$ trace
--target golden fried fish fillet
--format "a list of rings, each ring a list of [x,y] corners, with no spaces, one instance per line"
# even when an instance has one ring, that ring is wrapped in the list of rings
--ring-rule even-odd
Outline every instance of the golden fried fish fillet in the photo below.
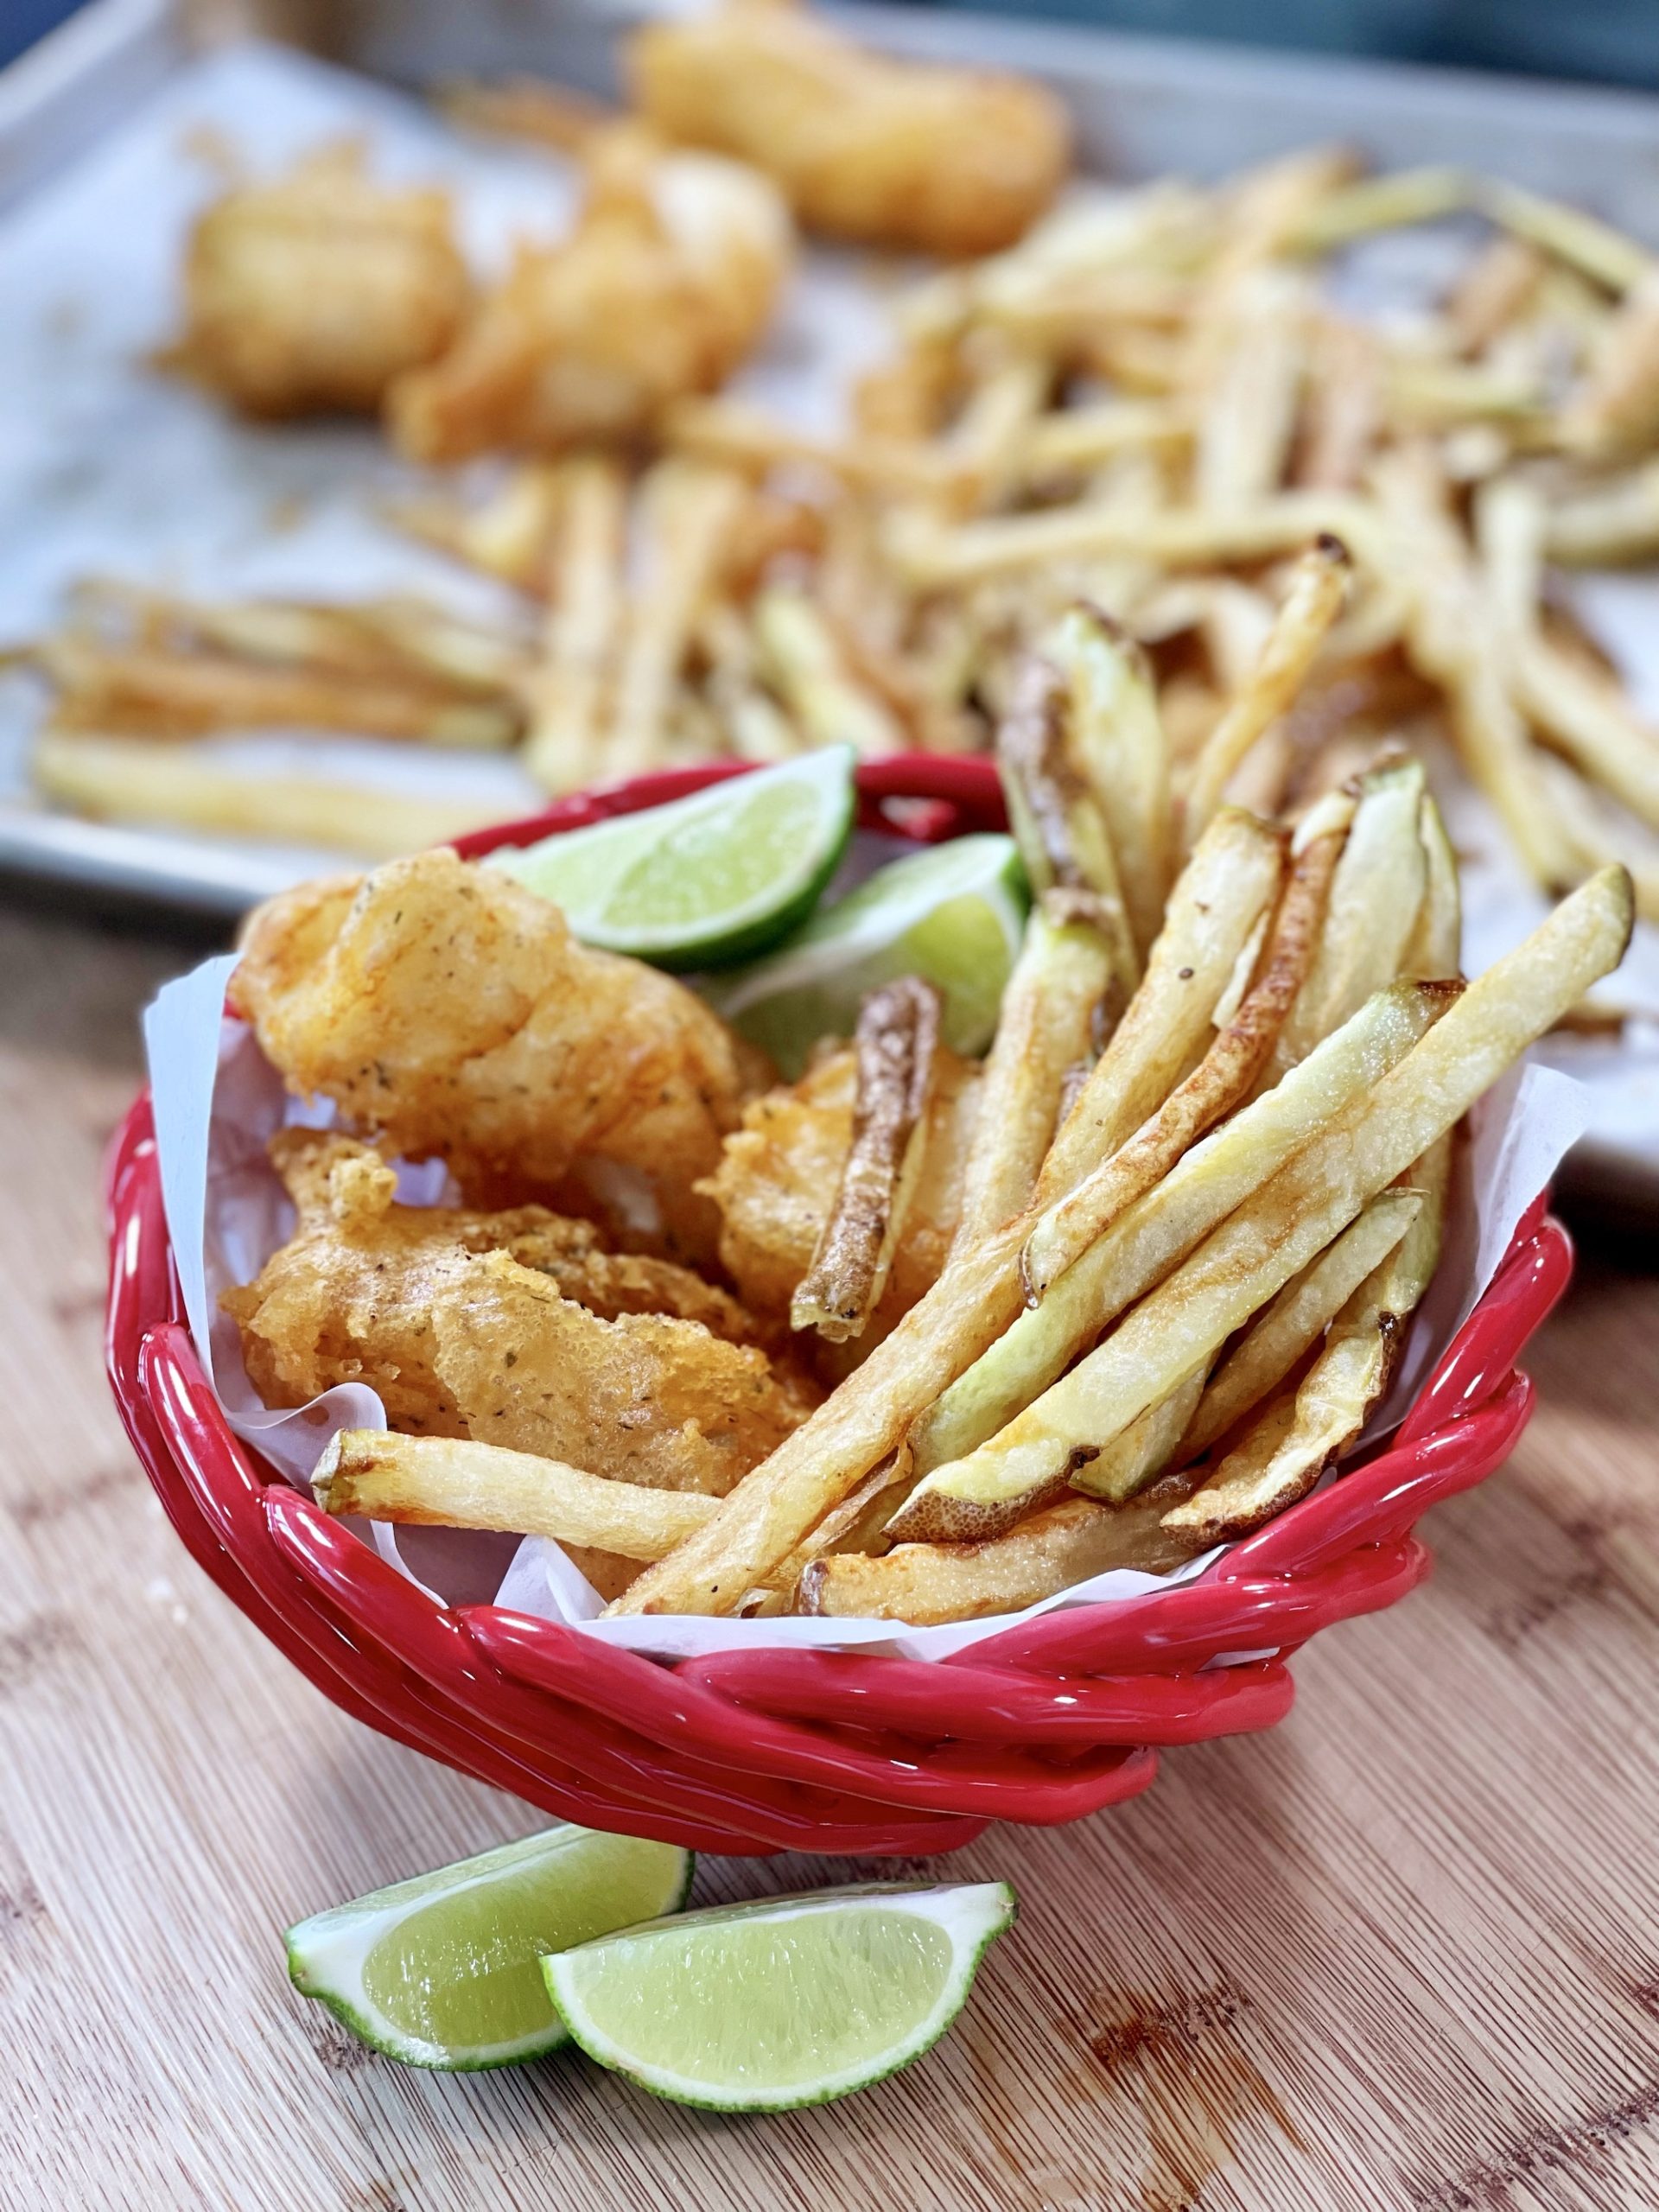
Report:
[[[792,239],[787,207],[772,185],[752,170],[711,156],[663,152],[639,130],[626,127],[600,135],[588,155],[588,194],[572,236],[555,248],[523,247],[505,281],[484,301],[442,359],[399,380],[388,398],[388,423],[395,442],[409,456],[427,462],[454,462],[494,448],[548,451],[582,442],[632,437],[647,429],[669,400],[715,388],[750,351],[762,332],[791,260]]]
[[[814,1398],[787,1370],[774,1376],[746,1312],[729,1296],[669,1262],[605,1253],[592,1226],[531,1206],[498,1213],[396,1204],[393,1171],[369,1147],[337,1134],[295,1129],[278,1133],[270,1152],[299,1213],[295,1233],[251,1285],[227,1292],[220,1302],[238,1323],[249,1376],[267,1405],[296,1405],[340,1382],[362,1381],[378,1391],[392,1426],[404,1432],[475,1437],[560,1458],[597,1474],[721,1494],[805,1416]]]
[[[364,877],[317,880],[268,901],[251,917],[230,996],[294,1092],[329,1096],[359,1130],[408,1158],[442,1157],[471,1201],[493,1205],[534,1199],[601,1219],[620,1244],[693,1260],[713,1252],[719,1226],[714,1206],[692,1186],[718,1165],[721,1141],[764,1074],[764,1063],[683,984],[635,961],[582,946],[556,908],[500,872],[439,849],[388,863]]]
[[[775,1088],[746,1107],[741,1128],[726,1138],[719,1168],[701,1187],[721,1210],[720,1259],[747,1306],[763,1320],[786,1320],[794,1293],[810,1267],[851,1145],[856,1082],[856,1054],[851,1046],[830,1052],[795,1085]],[[940,1046],[919,1179],[907,1211],[885,1293],[868,1326],[855,1342],[839,1348],[812,1344],[810,1351],[820,1370],[832,1375],[868,1351],[929,1289],[943,1267],[958,1219],[963,1170],[973,1135],[979,1077],[978,1066]]]
[[[235,187],[201,214],[191,233],[184,270],[186,328],[169,360],[251,416],[277,417],[318,410],[374,411],[394,378],[436,359],[452,341],[467,314],[472,292],[468,272],[454,236],[448,196],[436,189],[393,189],[375,184],[365,173],[359,147],[326,147],[276,182]]]
[[[633,99],[647,120],[667,137],[746,159],[775,179],[803,223],[824,233],[861,242],[963,257],[1010,245],[1052,202],[1070,167],[1070,127],[1063,105],[1044,88],[1018,77],[900,60],[860,47],[790,0],[730,0],[709,12],[651,21],[626,43],[625,69]]]

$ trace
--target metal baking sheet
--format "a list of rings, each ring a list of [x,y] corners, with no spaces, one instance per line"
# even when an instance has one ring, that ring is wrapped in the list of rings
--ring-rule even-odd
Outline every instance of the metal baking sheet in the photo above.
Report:
[[[600,92],[613,89],[616,38],[644,10],[539,0],[345,0],[256,10],[258,27],[293,45],[214,41],[215,9],[178,0],[98,0],[0,78],[0,643],[50,620],[66,585],[98,569],[201,593],[292,591],[327,596],[412,586],[484,610],[491,590],[386,527],[379,508],[406,480],[371,425],[243,426],[143,364],[173,327],[178,250],[191,214],[218,187],[191,143],[208,124],[264,168],[341,130],[365,130],[382,170],[453,180],[469,249],[487,265],[518,229],[556,235],[570,207],[569,184],[540,156],[457,137],[405,95],[449,77],[531,69]],[[1269,57],[979,16],[873,9],[837,11],[864,35],[899,50],[1020,67],[1062,89],[1076,113],[1085,167],[1126,181],[1174,169],[1209,177],[1313,140],[1344,139],[1384,164],[1456,160],[1589,205],[1659,245],[1659,100],[1637,95],[1357,63]],[[230,915],[297,877],[340,864],[338,854],[82,821],[41,809],[26,791],[25,749],[37,705],[14,683],[0,696],[0,868]],[[885,326],[861,257],[818,252],[745,387],[799,417],[821,419],[852,366],[880,352]],[[1606,1194],[1659,1202],[1659,1027],[1642,1022],[1620,1042],[1552,1040],[1549,1055],[1588,1077],[1596,1099],[1592,1147],[1581,1155]],[[536,800],[516,763],[437,757],[414,747],[270,737],[264,759],[405,788],[461,784],[507,815]],[[1478,968],[1525,930],[1539,904],[1475,815],[1461,832],[1478,856],[1470,880],[1470,965]],[[1594,614],[1649,712],[1659,714],[1658,586],[1627,578],[1601,585]],[[1645,930],[1619,987],[1639,1008],[1659,1009],[1659,931]],[[1395,240],[1408,280],[1419,244]]]

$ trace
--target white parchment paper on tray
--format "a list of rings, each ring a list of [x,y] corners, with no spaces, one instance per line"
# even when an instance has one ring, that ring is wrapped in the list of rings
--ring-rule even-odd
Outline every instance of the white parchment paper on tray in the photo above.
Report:
[[[73,168],[0,222],[0,645],[30,635],[56,619],[71,585],[99,573],[210,597],[262,593],[346,599],[413,588],[479,614],[513,613],[507,597],[389,527],[383,506],[418,480],[393,460],[372,425],[298,423],[265,428],[243,423],[187,385],[145,365],[178,327],[178,269],[190,219],[220,188],[201,150],[209,135],[264,175],[342,133],[360,133],[378,174],[450,184],[467,246],[482,270],[502,264],[512,237],[556,238],[575,205],[572,174],[550,158],[454,132],[412,99],[288,49],[247,42],[191,63]],[[871,256],[810,253],[765,350],[740,376],[739,389],[806,428],[838,428],[848,380],[887,345],[885,304]],[[209,744],[214,757],[252,772],[296,766],[359,785],[461,794],[505,818],[538,803],[518,762],[410,746],[271,733]],[[1659,1188],[1659,1021],[1633,1020],[1622,1037],[1553,1039],[1543,1053],[1589,1085],[1588,1135]],[[1450,794],[1465,870],[1470,968],[1478,969],[1535,925],[1544,904],[1513,866],[1484,807],[1463,788]],[[1457,239],[1420,232],[1382,239],[1340,274],[1344,304],[1356,311],[1406,315],[1439,284],[1461,250]],[[1649,713],[1659,718],[1659,588],[1647,578],[1586,580],[1582,603]],[[0,685],[0,806],[26,799],[28,738],[40,708],[29,685]],[[1659,930],[1641,926],[1622,973],[1597,995],[1659,1016]],[[242,854],[261,887],[338,867],[338,855],[214,839],[215,854]]]
[[[157,1143],[168,1224],[192,1336],[232,1428],[302,1488],[330,1438],[342,1427],[385,1427],[382,1402],[365,1385],[340,1384],[299,1409],[271,1412],[258,1401],[244,1369],[237,1329],[216,1302],[224,1288],[248,1281],[292,1228],[292,1210],[264,1154],[268,1138],[286,1122],[326,1119],[289,1096],[246,1026],[222,1013],[232,957],[212,959],[162,990],[145,1018]],[[383,1555],[446,1602],[494,1601],[663,1658],[734,1647],[858,1648],[939,1659],[1052,1607],[1126,1598],[1199,1574],[1216,1554],[1206,1554],[1166,1577],[1121,1569],[1085,1581],[1023,1613],[909,1630],[887,1622],[785,1618],[748,1621],[669,1616],[599,1619],[602,1600],[550,1540],[378,1525],[372,1533]],[[1473,1113],[1454,1188],[1441,1267],[1413,1329],[1391,1394],[1371,1427],[1379,1434],[1398,1419],[1495,1273],[1522,1214],[1584,1128],[1584,1088],[1552,1070],[1531,1065],[1512,1072]],[[410,1204],[435,1204],[446,1194],[442,1169],[430,1163],[401,1171],[399,1195]]]

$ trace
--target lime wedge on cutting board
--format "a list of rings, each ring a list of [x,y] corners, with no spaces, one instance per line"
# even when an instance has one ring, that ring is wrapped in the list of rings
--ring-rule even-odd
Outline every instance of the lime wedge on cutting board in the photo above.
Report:
[[[671,968],[701,967],[746,957],[774,943],[809,915],[844,854],[856,811],[852,748],[836,746],[715,785],[684,798],[490,855],[488,861],[560,906],[582,941]]]
[[[851,1034],[864,993],[899,976],[914,974],[937,985],[944,997],[944,1035],[954,1050],[969,1054],[982,1052],[995,1033],[1001,999],[1020,944],[1028,904],[1027,880],[1012,837],[976,833],[893,861],[810,920],[768,957],[713,982],[705,995],[725,1018],[769,1053],[787,1077],[798,1077],[810,1046],[823,1034]]]
[[[404,2063],[456,2070],[483,2069],[536,2056],[567,2041],[567,2032],[549,2000],[539,1961],[545,1954],[677,1909],[689,1891],[693,1855],[670,1845],[561,1825],[467,1860],[379,1891],[297,1924],[286,1936],[290,1976],[302,1993],[321,2001],[366,2043]]]
[[[775,1898],[690,1914],[620,1933],[543,1959],[547,1988],[575,2040],[590,2056],[670,2100],[729,2110],[777,2110],[829,2101],[884,2078],[930,2049],[961,2011],[986,1948],[1015,1917],[1014,1893],[1006,1883],[949,1885],[880,1885]]]

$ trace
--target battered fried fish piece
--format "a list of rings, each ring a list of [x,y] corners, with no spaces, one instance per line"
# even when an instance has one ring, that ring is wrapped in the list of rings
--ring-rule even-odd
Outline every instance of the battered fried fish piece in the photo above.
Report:
[[[536,1201],[600,1219],[620,1245],[692,1261],[714,1253],[719,1216],[693,1185],[719,1165],[721,1139],[765,1076],[765,1063],[681,983],[635,961],[582,946],[557,909],[505,874],[441,849],[386,864],[365,876],[314,881],[268,901],[251,917],[230,997],[294,1092],[329,1096],[358,1129],[407,1158],[442,1157],[474,1204]]]
[[[412,459],[451,463],[498,448],[543,452],[584,442],[632,437],[647,429],[669,400],[716,387],[752,348],[765,326],[791,256],[791,228],[784,200],[754,171],[709,156],[661,152],[642,132],[626,127],[600,136],[588,155],[588,194],[571,238],[552,249],[524,247],[504,283],[483,301],[452,348],[429,367],[400,378],[390,394],[387,423],[395,442]]]
[[[771,1090],[744,1109],[741,1128],[726,1138],[719,1168],[701,1187],[721,1210],[720,1258],[747,1307],[764,1320],[786,1319],[797,1287],[806,1274],[838,1188],[852,1139],[857,1057],[850,1046],[830,1052],[796,1084]],[[979,1067],[940,1046],[920,1172],[881,1300],[863,1335],[848,1345],[809,1348],[819,1371],[834,1376],[865,1355],[924,1294],[939,1274],[957,1224],[964,1166],[972,1139],[979,1082]]]
[[[395,378],[437,359],[461,328],[472,296],[467,270],[454,236],[448,197],[437,189],[393,189],[376,184],[365,174],[359,146],[325,147],[276,182],[235,187],[202,214],[191,232],[184,270],[186,329],[169,361],[250,415],[271,418],[326,410],[373,411]]]
[[[1064,106],[1040,86],[1014,76],[896,60],[859,47],[790,0],[730,0],[696,17],[665,16],[637,31],[625,48],[625,72],[636,105],[665,137],[745,158],[775,179],[804,224],[833,237],[957,257],[983,253],[1011,245],[1052,202],[1070,167],[1071,130]]]
[[[774,1376],[748,1315],[731,1297],[668,1262],[605,1253],[593,1226],[531,1206],[497,1213],[397,1204],[394,1173],[372,1148],[335,1134],[295,1129],[278,1133],[270,1151],[300,1217],[294,1234],[251,1285],[226,1292],[220,1302],[238,1322],[249,1376],[267,1405],[296,1405],[340,1382],[364,1381],[379,1392],[391,1426],[404,1432],[480,1438],[563,1459],[595,1474],[721,1495],[810,1410],[814,1395],[786,1370]]]

